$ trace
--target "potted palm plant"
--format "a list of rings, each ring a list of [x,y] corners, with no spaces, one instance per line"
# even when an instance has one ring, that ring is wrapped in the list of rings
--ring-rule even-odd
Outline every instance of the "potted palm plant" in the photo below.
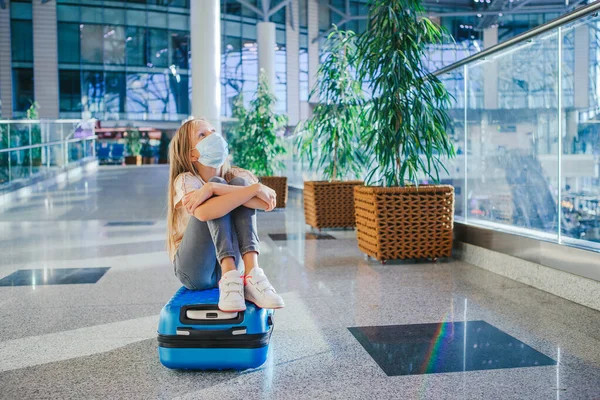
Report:
[[[374,163],[367,175],[367,183],[378,185],[355,187],[355,208],[359,248],[366,254],[384,262],[390,259],[433,259],[451,255],[454,206],[454,189],[449,185],[419,185],[422,180],[439,181],[440,170],[446,170],[443,164],[444,157],[453,157],[455,152],[447,131],[450,121],[447,111],[451,98],[441,81],[427,71],[424,65],[426,44],[441,42],[443,30],[423,16],[424,10],[420,0],[371,0],[369,5],[368,28],[357,40],[358,75],[361,80],[367,81],[373,94],[364,117],[373,129],[365,132],[363,139],[365,146],[374,152]]]
[[[141,135],[138,129],[130,128],[125,134],[126,146],[127,154],[128,154],[125,158],[125,165],[142,165],[142,158],[140,153],[142,146]]]
[[[263,184],[272,188],[277,194],[277,208],[282,208],[286,206],[288,196],[287,177],[274,176],[275,172],[283,170],[283,162],[278,157],[286,152],[281,142],[285,127],[286,120],[284,116],[275,113],[274,109],[276,100],[268,85],[266,76],[261,69],[256,95],[250,103],[249,111],[243,113],[239,108],[239,100],[236,108],[238,113],[238,125],[235,129],[236,134],[232,144],[234,163],[239,166],[249,170],[256,174]]]
[[[298,138],[296,143],[301,157],[308,161],[310,170],[316,168],[322,171],[323,181],[304,181],[304,210],[306,223],[315,228],[355,227],[354,200],[354,187],[363,184],[361,180],[344,181],[348,177],[360,178],[364,164],[364,153],[359,139],[364,127],[361,111],[364,98],[360,82],[355,79],[355,71],[356,35],[351,31],[341,31],[334,24],[334,29],[328,36],[324,48],[324,56],[318,70],[315,85],[309,97],[317,97],[319,101],[314,110],[311,118],[297,127]]]

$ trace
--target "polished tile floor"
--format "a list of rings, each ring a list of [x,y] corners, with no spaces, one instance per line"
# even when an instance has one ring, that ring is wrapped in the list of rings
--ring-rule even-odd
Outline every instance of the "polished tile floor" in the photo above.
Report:
[[[165,369],[158,361],[156,334],[159,310],[179,287],[164,249],[166,168],[161,166],[142,167],[101,167],[95,174],[33,194],[31,198],[0,210],[0,279],[12,276],[20,285],[0,286],[0,399],[154,399],[600,399],[600,313],[455,260],[434,263],[390,263],[384,265],[368,260],[358,251],[353,231],[326,230],[334,239],[318,240],[303,224],[301,197],[293,191],[287,210],[259,214],[259,231],[262,242],[261,263],[288,306],[276,313],[269,358],[261,368],[240,372],[182,372]],[[94,283],[81,283],[74,278],[87,272],[104,271]],[[357,340],[355,327],[365,336]],[[511,343],[520,349],[506,349]]]

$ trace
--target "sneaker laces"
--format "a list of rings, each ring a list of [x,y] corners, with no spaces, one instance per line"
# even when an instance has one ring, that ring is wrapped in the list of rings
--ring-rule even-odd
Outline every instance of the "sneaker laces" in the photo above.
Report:
[[[258,289],[263,293],[269,290],[273,292],[275,292],[274,288],[273,287],[270,283],[267,277],[263,275],[255,281],[255,283]]]
[[[225,295],[224,297],[226,297],[231,293],[237,293],[241,295],[242,293],[243,285],[241,282],[233,281],[224,281],[222,290]]]

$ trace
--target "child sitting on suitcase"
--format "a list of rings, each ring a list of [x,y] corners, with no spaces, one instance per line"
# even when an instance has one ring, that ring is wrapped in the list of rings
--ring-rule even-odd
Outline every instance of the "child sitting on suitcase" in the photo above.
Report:
[[[167,228],[167,244],[169,255],[173,263],[175,275],[188,289],[201,290],[219,287],[220,294],[218,305],[219,309],[226,312],[239,312],[246,309],[245,300],[255,303],[258,307],[270,309],[282,308],[284,303],[258,265],[259,244],[255,209],[270,211],[276,206],[276,196],[273,190],[259,183],[254,174],[240,168],[230,167],[226,161],[228,154],[228,144],[205,119],[193,119],[184,123],[177,131],[170,144],[169,152],[170,168],[169,176]],[[245,276],[240,275],[243,260]]]

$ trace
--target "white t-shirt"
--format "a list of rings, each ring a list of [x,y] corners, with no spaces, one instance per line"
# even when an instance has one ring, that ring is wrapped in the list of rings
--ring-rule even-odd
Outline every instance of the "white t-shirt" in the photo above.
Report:
[[[201,177],[189,172],[185,172],[177,176],[173,184],[175,193],[173,200],[175,217],[175,225],[173,234],[175,237],[175,246],[174,255],[181,242],[191,216],[182,205],[177,208],[177,205],[183,198],[187,194],[193,191],[200,189],[205,183]],[[248,171],[237,167],[232,167],[225,178],[228,182],[235,177],[244,177],[251,185],[259,181],[255,175]]]

